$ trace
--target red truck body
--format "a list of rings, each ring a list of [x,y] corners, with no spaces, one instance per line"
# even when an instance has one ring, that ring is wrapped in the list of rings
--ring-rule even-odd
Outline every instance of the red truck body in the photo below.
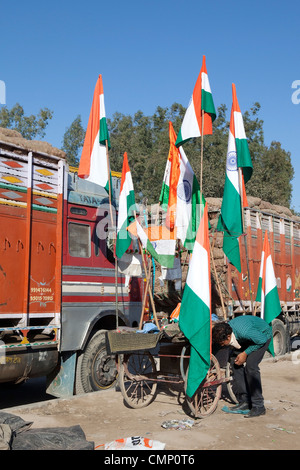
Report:
[[[260,268],[264,233],[268,233],[272,259],[277,282],[277,286],[283,312],[297,312],[300,308],[300,223],[287,217],[282,216],[249,208],[245,210],[246,230],[246,236],[242,237],[241,249],[242,257],[242,264],[241,275],[236,271],[232,265],[228,264],[227,279],[228,290],[234,301],[235,310],[238,310],[240,301],[247,312],[251,307],[251,301],[255,301]]]
[[[9,142],[0,142],[0,382],[19,382],[31,377],[47,375],[50,393],[61,395],[77,392],[86,392],[110,387],[114,382],[117,374],[108,367],[114,362],[106,353],[105,331],[118,325],[139,326],[144,283],[142,273],[138,276],[126,275],[115,268],[115,259],[107,243],[107,230],[110,223],[108,215],[108,195],[104,189],[80,179],[70,171],[61,157],[37,151],[31,151]],[[118,192],[119,178],[113,178],[116,197]],[[63,381],[61,374],[64,369]]]

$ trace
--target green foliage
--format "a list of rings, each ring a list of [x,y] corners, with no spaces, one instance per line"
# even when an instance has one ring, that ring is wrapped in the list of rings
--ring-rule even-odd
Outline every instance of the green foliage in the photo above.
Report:
[[[48,121],[53,117],[53,112],[46,108],[41,109],[37,115],[26,116],[23,108],[20,104],[16,103],[10,110],[4,105],[0,110],[0,127],[12,129],[20,132],[23,137],[30,140],[35,139],[38,137],[44,138],[45,134],[45,130],[48,124]]]
[[[180,103],[175,103],[169,108],[157,107],[153,116],[146,116],[139,110],[132,116],[116,113],[108,122],[111,144],[110,157],[111,169],[121,172],[124,152],[127,152],[137,199],[147,198],[149,204],[158,202],[169,151],[169,121],[172,122],[175,132],[179,132],[186,109]],[[242,115],[253,165],[253,174],[246,188],[247,195],[259,197],[274,204],[290,207],[294,172],[291,162],[291,155],[282,148],[280,143],[273,141],[269,147],[264,144],[263,121],[259,118],[260,104],[255,102],[253,107]],[[229,123],[226,117],[227,109],[224,104],[217,109],[217,117],[213,124],[213,135],[203,137],[203,192],[205,197],[223,197]],[[17,130],[25,139],[43,138],[49,121],[54,113],[47,108],[41,109],[37,115],[26,116],[23,107],[18,103],[9,110],[5,105],[0,110],[0,127]],[[84,142],[85,132],[82,126],[81,117],[77,116],[66,131],[63,137],[62,149],[66,152],[68,163],[73,166],[78,164],[80,156],[79,152]],[[184,149],[196,176],[200,180],[201,137],[184,143]]]
[[[139,110],[133,117],[117,113],[108,121],[111,143],[110,160],[112,168],[117,171],[122,171],[123,154],[126,150],[133,178],[137,201],[141,192],[149,204],[158,202],[160,192],[169,150],[169,120],[173,123],[174,131],[178,134],[186,109],[181,105],[175,102],[169,109],[158,106],[153,116],[146,116]],[[291,162],[290,153],[281,148],[281,144],[273,141],[269,148],[264,144],[263,121],[259,118],[260,104],[255,102],[253,107],[243,115],[244,124],[253,166],[253,176],[247,184],[246,191],[249,196],[256,196],[275,204],[289,206],[291,201],[292,187],[291,183],[294,172]],[[213,124],[213,135],[204,137],[203,144],[203,192],[205,197],[223,197],[228,139],[229,121],[226,117],[227,109],[224,104],[217,109],[217,117]],[[184,149],[196,176],[200,180],[201,137],[184,143]]]
[[[70,126],[65,132],[63,138],[63,143],[62,148],[66,153],[67,162],[72,166],[78,165],[80,157],[79,155],[79,151],[82,147],[84,142],[85,135],[85,131],[82,125],[81,118],[79,114],[74,120]]]

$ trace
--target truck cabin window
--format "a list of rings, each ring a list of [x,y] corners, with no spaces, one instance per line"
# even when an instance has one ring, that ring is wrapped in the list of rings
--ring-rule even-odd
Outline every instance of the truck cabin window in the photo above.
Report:
[[[70,256],[76,257],[89,258],[91,255],[91,239],[90,226],[88,225],[73,223],[70,222],[68,225],[69,252]]]

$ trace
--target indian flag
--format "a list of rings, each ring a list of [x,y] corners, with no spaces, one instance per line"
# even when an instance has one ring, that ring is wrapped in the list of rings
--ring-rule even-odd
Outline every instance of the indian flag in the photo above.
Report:
[[[216,113],[206,67],[206,60],[204,55],[201,69],[189,104],[184,117],[181,128],[177,138],[176,145],[178,147],[182,145],[191,138],[202,136],[200,135],[212,134],[212,123],[216,117]]]
[[[134,190],[133,185],[132,178],[128,162],[127,152],[124,153],[120,191],[117,229],[116,252],[116,256],[120,259],[129,247],[131,243],[131,237],[127,229],[127,228],[134,219],[136,210]]]
[[[261,261],[259,279],[257,291],[256,301],[261,303],[261,317],[269,324],[281,313],[281,307],[278,292],[276,280],[271,254],[267,233],[266,231],[264,239]],[[274,354],[273,345],[270,345],[271,352]]]
[[[192,257],[189,264],[189,269],[180,309],[179,323],[179,327],[191,344],[191,350],[186,393],[190,397],[192,397],[201,383],[205,378],[210,367],[211,345],[211,303],[210,260],[210,249],[208,229],[208,211],[206,204],[197,234]]]
[[[81,157],[78,172],[78,176],[89,181],[104,187],[108,193],[109,190],[109,182],[110,172],[106,146],[110,149],[110,142],[106,119],[104,100],[104,96],[102,79],[102,75],[99,75],[95,88],[92,105],[87,128]]]
[[[172,234],[168,236],[160,234],[160,238],[155,240],[150,241],[149,236],[148,238],[149,229],[144,230],[144,229],[136,219],[128,228],[128,231],[133,235],[139,238],[144,249],[160,264],[165,267],[169,268],[173,268],[175,256],[176,240],[171,238]],[[154,227],[158,229],[160,227]]]
[[[226,172],[224,190],[221,212],[218,222],[218,230],[224,231],[223,244],[223,248],[224,252],[232,264],[241,272],[241,267],[239,243],[238,237],[242,236],[243,230],[243,224],[242,213],[243,207],[247,207],[247,201],[245,189],[245,184],[250,178],[252,174],[252,164],[243,122],[242,116],[237,99],[235,85],[232,85],[233,101],[231,113],[226,165]],[[241,167],[241,172],[238,171]]]
[[[177,188],[180,175],[180,154],[179,150],[175,147],[176,135],[172,123],[173,122],[169,122],[169,140],[170,144],[168,158],[165,171],[160,198],[159,200],[163,209],[167,211],[167,217],[166,224],[169,229],[173,230],[175,226],[175,222],[177,205]]]
[[[176,139],[176,135],[172,123],[169,121],[169,131],[170,147],[160,198],[160,202],[163,209],[167,211],[167,215],[166,224],[170,230],[177,229],[177,238],[181,240],[183,245],[190,251],[192,251],[200,221],[201,211],[205,204],[205,199],[200,193],[200,189],[199,184],[192,168],[182,147],[178,149],[175,145]]]
[[[200,193],[200,187],[198,181],[192,168],[182,147],[180,147],[180,172],[177,189],[177,209],[176,216],[177,238],[182,241],[183,244],[188,251],[192,253],[200,221],[206,201],[202,193]]]

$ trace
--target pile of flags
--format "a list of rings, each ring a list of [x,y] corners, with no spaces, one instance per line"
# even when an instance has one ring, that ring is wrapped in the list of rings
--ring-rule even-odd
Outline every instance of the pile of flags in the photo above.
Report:
[[[201,383],[205,378],[210,367],[211,353],[211,303],[209,222],[207,204],[195,174],[183,149],[183,144],[191,139],[213,134],[213,121],[217,118],[207,71],[205,56],[203,56],[202,66],[197,80],[178,135],[174,131],[173,124],[169,121],[169,151],[159,201],[160,207],[166,214],[166,222],[158,237],[151,236],[152,232],[141,225],[137,213],[133,182],[126,152],[124,152],[116,233],[115,254],[117,258],[122,258],[130,246],[133,237],[137,238],[141,247],[153,258],[164,267],[173,268],[177,240],[191,253],[188,273],[180,308],[179,327],[191,344],[191,351],[186,394],[192,397]],[[244,232],[243,215],[243,208],[248,206],[245,185],[250,180],[253,169],[241,111],[238,103],[235,85],[232,83],[232,103],[226,164],[226,173],[221,211],[216,229],[223,232],[223,249],[230,262],[241,272],[240,239]],[[106,120],[102,79],[100,74],[96,85],[78,172],[79,176],[104,187],[111,196],[111,177],[108,153],[110,147],[110,143]],[[265,236],[259,283],[256,300],[261,303],[262,316],[270,323],[280,312],[280,305],[268,242],[267,234]]]

